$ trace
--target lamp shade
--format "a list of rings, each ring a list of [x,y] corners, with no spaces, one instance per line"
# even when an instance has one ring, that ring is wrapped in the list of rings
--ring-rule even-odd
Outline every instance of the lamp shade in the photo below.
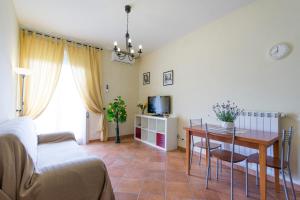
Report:
[[[20,75],[24,75],[27,76],[31,74],[31,71],[29,69],[25,68],[24,68],[18,67],[20,68],[15,68],[15,70],[16,74]]]

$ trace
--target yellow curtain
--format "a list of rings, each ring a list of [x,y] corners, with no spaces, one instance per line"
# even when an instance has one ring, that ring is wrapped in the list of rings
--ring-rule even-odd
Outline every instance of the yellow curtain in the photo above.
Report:
[[[100,122],[99,127],[100,137],[101,141],[106,141],[108,137],[107,132],[106,123],[104,115],[101,88],[101,76],[102,78],[101,71],[102,73],[101,64],[101,52],[94,47],[84,46],[79,46],[75,43],[68,43],[67,46],[69,60],[72,70],[74,79],[80,95],[85,103],[87,110],[96,114],[100,114]]]
[[[63,60],[64,52],[64,45],[63,41],[58,39],[54,39],[50,37],[42,36],[38,34],[24,30],[20,30],[20,66],[29,69],[31,74],[30,76],[26,77],[25,81],[24,104],[24,109],[22,115],[31,117],[36,118],[44,111],[48,104],[53,94],[59,79],[60,74]]]

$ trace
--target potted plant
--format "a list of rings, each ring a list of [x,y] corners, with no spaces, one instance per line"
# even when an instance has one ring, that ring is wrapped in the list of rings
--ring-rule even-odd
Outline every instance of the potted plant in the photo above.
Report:
[[[109,103],[107,111],[107,118],[109,122],[115,122],[116,124],[116,137],[115,141],[116,143],[120,143],[119,124],[125,122],[127,118],[126,106],[125,102],[122,98],[121,96],[118,96],[113,102]]]
[[[216,116],[222,123],[222,127],[227,128],[234,128],[234,123],[235,119],[240,115],[240,113],[244,111],[241,109],[233,102],[231,103],[229,100],[225,103],[220,104],[218,103],[213,106],[213,110],[216,115]]]
[[[142,113],[143,115],[144,113],[144,112],[147,107],[147,103],[142,104],[140,103],[137,105],[138,109],[139,107]]]

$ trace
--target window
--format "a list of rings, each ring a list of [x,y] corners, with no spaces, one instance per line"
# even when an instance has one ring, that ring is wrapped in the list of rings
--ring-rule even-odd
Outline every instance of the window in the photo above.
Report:
[[[51,99],[49,104],[46,109],[35,121],[37,128],[37,132],[40,134],[46,133],[57,132],[69,131],[74,133],[76,138],[79,143],[84,144],[86,143],[86,111],[85,107],[76,87],[72,74],[72,70],[68,59],[67,53],[65,51],[64,61],[62,67],[60,78],[52,98]]]

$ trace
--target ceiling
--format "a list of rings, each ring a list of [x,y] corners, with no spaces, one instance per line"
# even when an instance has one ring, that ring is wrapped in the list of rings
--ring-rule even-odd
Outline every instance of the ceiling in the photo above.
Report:
[[[22,27],[37,31],[64,37],[78,41],[92,44],[105,49],[112,49],[113,41],[117,40],[120,44],[124,44],[124,38],[126,30],[126,14],[123,7],[127,4],[132,5],[132,11],[129,16],[129,32],[135,47],[141,44],[148,53],[188,33],[193,31],[207,23],[251,2],[255,0],[13,0],[19,21]]]

